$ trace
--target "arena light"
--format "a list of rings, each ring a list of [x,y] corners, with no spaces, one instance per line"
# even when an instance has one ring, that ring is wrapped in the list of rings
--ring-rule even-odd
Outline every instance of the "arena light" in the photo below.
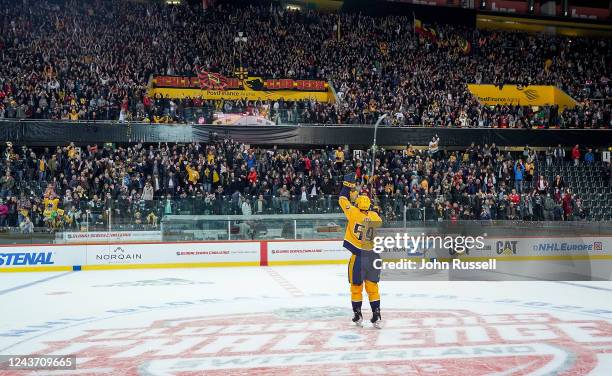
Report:
[[[288,4],[286,7],[287,10],[292,11],[301,11],[301,6],[294,4]]]
[[[246,38],[248,37],[244,36],[244,32],[240,32],[242,31],[238,32],[238,36],[234,38],[234,42],[237,43],[246,43],[248,39]]]

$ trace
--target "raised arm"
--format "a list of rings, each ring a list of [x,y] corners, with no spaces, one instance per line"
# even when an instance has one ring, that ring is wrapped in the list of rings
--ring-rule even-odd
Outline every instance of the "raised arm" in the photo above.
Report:
[[[352,206],[350,202],[349,196],[350,192],[355,186],[355,173],[351,173],[344,176],[344,180],[342,186],[339,196],[339,204],[345,215],[347,215]]]
[[[370,227],[377,228],[382,226],[382,220],[378,213],[374,211],[370,211],[369,213],[369,217],[368,226]]]

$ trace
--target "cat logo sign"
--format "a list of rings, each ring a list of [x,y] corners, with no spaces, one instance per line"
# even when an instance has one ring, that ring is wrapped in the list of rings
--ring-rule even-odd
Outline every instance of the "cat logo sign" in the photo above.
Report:
[[[517,253],[516,248],[518,241],[497,241],[496,244],[496,251],[498,255],[505,255],[509,256],[513,255]]]

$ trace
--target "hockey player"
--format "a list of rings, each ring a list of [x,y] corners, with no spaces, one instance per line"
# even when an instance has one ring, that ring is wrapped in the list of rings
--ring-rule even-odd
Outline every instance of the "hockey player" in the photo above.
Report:
[[[382,225],[382,221],[379,215],[370,209],[371,203],[369,197],[364,195],[357,195],[354,206],[349,199],[351,190],[355,188],[355,174],[349,174],[344,177],[343,185],[339,199],[339,204],[348,220],[343,246],[352,253],[348,267],[348,274],[350,286],[352,306],[354,314],[353,322],[358,326],[362,326],[363,317],[361,312],[362,300],[362,291],[365,285],[373,315],[371,322],[375,327],[380,328],[381,315],[380,310],[380,297],[378,289],[378,283],[380,279],[380,270],[373,267],[373,263],[380,255],[372,251],[373,247],[374,230]]]

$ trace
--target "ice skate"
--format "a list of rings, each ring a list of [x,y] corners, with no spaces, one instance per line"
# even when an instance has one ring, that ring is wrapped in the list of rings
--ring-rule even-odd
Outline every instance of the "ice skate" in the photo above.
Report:
[[[358,310],[354,310],[354,316],[352,320],[353,323],[355,323],[355,325],[359,327],[363,327],[363,316],[360,309]]]
[[[374,328],[380,329],[381,327],[381,319],[380,310],[378,309],[373,312],[373,316],[371,320],[370,320]]]

